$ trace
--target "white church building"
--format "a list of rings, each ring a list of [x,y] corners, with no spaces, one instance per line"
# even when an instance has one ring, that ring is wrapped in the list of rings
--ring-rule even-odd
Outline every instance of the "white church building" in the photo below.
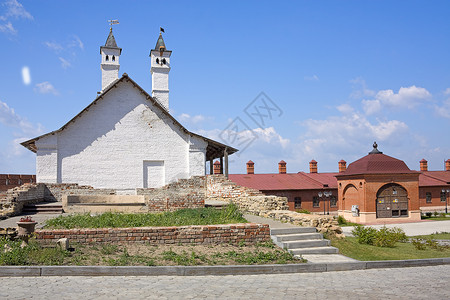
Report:
[[[222,163],[222,173],[228,174],[228,156],[239,150],[191,132],[181,125],[169,112],[169,74],[171,67],[170,59],[172,51],[167,50],[161,33],[154,48],[150,51],[152,83],[152,94],[151,96],[125,73],[119,78],[119,61],[122,49],[118,47],[111,29],[104,47],[100,46],[102,81],[102,90],[94,101],[59,129],[24,142],[23,146],[36,153],[36,182],[47,183],[75,183],[101,188],[127,189],[159,187],[180,179],[206,175],[207,160],[212,174],[213,160],[219,158]]]

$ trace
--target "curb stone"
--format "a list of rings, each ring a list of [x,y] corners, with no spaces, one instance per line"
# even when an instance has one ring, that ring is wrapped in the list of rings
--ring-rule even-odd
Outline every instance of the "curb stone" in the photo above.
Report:
[[[307,273],[342,271],[359,270],[383,268],[396,268],[443,265],[450,264],[450,257],[446,258],[421,259],[411,260],[343,262],[337,263],[310,263],[279,265],[242,265],[220,266],[155,266],[151,267],[141,266],[135,266],[131,267],[121,266],[117,267],[111,266],[4,266],[0,267],[0,277],[6,277],[71,276],[194,276],[217,275],[245,275],[268,274]]]

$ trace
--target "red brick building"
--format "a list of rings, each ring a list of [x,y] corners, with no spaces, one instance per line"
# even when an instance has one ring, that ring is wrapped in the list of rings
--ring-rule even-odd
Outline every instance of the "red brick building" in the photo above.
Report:
[[[282,161],[279,164],[279,172],[275,174],[261,174],[255,173],[255,163],[250,160],[247,164],[247,174],[232,174],[228,177],[239,185],[259,190],[268,195],[287,196],[290,210],[306,210],[317,213],[327,213],[336,214],[338,211],[348,219],[364,223],[377,221],[377,219],[398,218],[405,220],[413,220],[420,219],[420,211],[443,211],[448,200],[450,188],[450,159],[446,161],[445,171],[428,171],[427,162],[423,159],[420,163],[420,171],[410,170],[403,161],[383,154],[375,147],[372,153],[350,164],[347,169],[345,160],[338,161],[339,173],[318,173],[318,164],[314,159],[310,163],[310,172],[287,173],[286,162]],[[358,220],[353,216],[352,205],[358,205],[359,213]],[[396,193],[397,197],[392,198],[389,194]]]
[[[7,190],[21,185],[27,183],[35,183],[36,181],[36,176],[34,175],[9,174],[8,174],[0,174],[0,193],[6,192]]]

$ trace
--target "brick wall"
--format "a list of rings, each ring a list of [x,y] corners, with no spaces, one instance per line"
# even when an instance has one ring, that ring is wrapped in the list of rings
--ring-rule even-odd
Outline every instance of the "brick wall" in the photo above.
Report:
[[[67,238],[71,241],[75,242],[90,243],[119,243],[136,242],[156,244],[211,244],[230,243],[235,245],[242,241],[248,244],[253,244],[257,242],[262,242],[270,240],[270,232],[269,225],[265,224],[259,224],[249,223],[247,224],[208,225],[200,226],[164,227],[113,228],[91,229],[51,230],[36,230],[36,235],[37,239],[45,243],[52,243],[61,238]]]
[[[12,174],[0,174],[0,192],[5,192],[9,189],[20,186],[23,184],[28,183],[36,183],[36,176],[34,175]]]
[[[199,208],[204,207],[206,196],[206,176],[194,176],[189,179],[181,179],[176,182],[172,183],[160,188],[152,189],[136,189],[136,195],[145,195],[147,207],[150,212],[172,211],[184,208]]]

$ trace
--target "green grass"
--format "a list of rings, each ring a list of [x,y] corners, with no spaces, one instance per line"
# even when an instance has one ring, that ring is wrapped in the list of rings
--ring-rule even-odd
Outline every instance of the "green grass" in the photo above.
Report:
[[[174,212],[135,214],[114,213],[110,212],[104,213],[100,215],[92,216],[89,214],[77,214],[66,216],[60,216],[56,218],[47,220],[44,228],[51,229],[95,228],[116,228],[139,227],[162,226],[175,226],[198,225],[226,224],[235,223],[247,223],[247,220],[242,217],[242,213],[238,210],[237,206],[230,204],[226,208],[219,210],[212,208],[190,209],[182,209]]]
[[[444,240],[450,240],[450,232],[441,232],[439,233],[435,233],[428,235],[412,236],[411,238],[429,239]]]
[[[421,219],[424,220],[428,220],[441,221],[450,220],[450,213],[444,214],[446,213],[441,213],[435,212],[433,213],[428,213],[424,215],[421,216]]]
[[[395,247],[391,248],[387,247],[380,247],[364,244],[359,244],[356,238],[352,237],[347,237],[343,239],[331,239],[332,246],[339,248],[339,253],[352,258],[363,261],[386,260],[424,259],[431,258],[450,257],[450,248],[440,251],[428,247],[424,250],[417,250],[412,243],[396,243]]]

